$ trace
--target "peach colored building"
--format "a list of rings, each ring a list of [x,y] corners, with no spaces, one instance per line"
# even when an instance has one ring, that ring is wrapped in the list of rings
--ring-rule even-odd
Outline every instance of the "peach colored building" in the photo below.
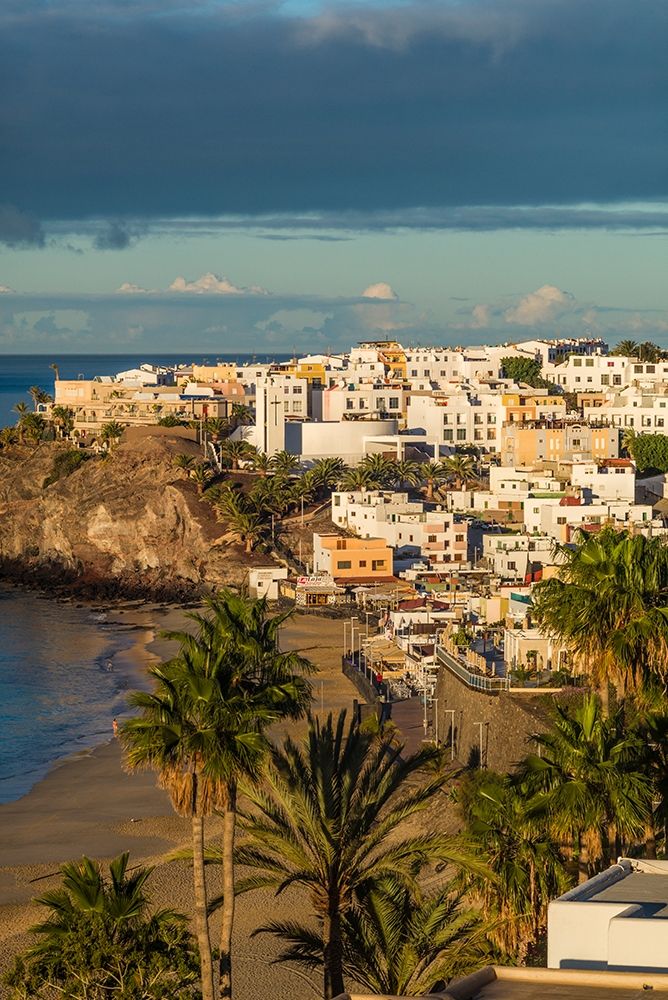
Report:
[[[313,542],[314,574],[326,574],[339,583],[386,581],[392,578],[393,561],[392,552],[385,540],[381,538],[348,538],[333,534],[322,534],[314,533]]]

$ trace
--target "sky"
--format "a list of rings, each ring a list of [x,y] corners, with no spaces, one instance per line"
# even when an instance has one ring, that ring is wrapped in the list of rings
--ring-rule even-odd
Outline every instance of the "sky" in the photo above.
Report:
[[[656,341],[668,347],[668,62],[668,8],[663,0],[417,0],[333,2],[298,0],[2,0],[0,24],[0,353],[204,351],[208,353],[341,350],[362,339],[392,337],[407,344],[465,344],[570,335]]]

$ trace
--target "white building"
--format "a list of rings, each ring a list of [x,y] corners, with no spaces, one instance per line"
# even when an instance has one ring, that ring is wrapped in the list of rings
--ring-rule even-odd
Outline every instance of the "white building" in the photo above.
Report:
[[[456,515],[440,509],[427,510],[422,502],[408,500],[408,494],[385,491],[340,491],[332,493],[332,520],[338,525],[346,528],[362,538],[383,538],[393,550],[395,571],[406,568],[417,562],[427,560],[434,569],[449,564],[468,565],[468,524]]]
[[[644,532],[663,533],[661,521],[653,521],[653,510],[651,505],[636,504],[623,500],[595,500],[586,504],[584,499],[572,496],[563,497],[532,497],[524,503],[524,523],[526,532],[546,535],[559,542],[570,542],[574,529],[591,527],[595,530],[599,527],[609,523],[617,528],[627,528],[633,525],[636,530],[646,529]]]
[[[668,861],[620,859],[618,863],[552,901],[548,908],[548,967],[552,969],[588,969],[626,971],[641,970],[654,973],[668,973]]]
[[[623,500],[633,504],[635,499],[636,479],[636,471],[633,462],[627,459],[609,459],[596,462],[573,463],[570,473],[570,481],[572,485],[580,488],[582,495],[587,501],[597,497],[603,500]]]
[[[482,555],[486,564],[496,576],[508,581],[517,580],[522,582],[537,569],[558,564],[559,560],[554,554],[554,539],[547,536],[531,536],[524,534],[493,534],[483,533]]]
[[[458,446],[473,445],[487,452],[499,451],[500,433],[504,417],[503,400],[495,382],[487,384],[462,382],[451,384],[447,391],[425,394],[411,394],[407,410],[407,427],[424,434],[428,442],[434,446],[436,458],[442,448],[452,449]],[[504,387],[509,383],[499,383],[498,387]]]

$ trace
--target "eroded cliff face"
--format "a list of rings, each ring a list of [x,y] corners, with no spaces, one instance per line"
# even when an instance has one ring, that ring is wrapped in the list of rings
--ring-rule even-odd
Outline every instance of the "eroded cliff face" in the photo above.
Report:
[[[117,446],[106,459],[91,459],[70,475],[43,489],[44,479],[50,474],[58,445],[47,444],[0,453],[0,573],[9,579],[52,586],[64,585],[83,594],[167,597],[195,595],[208,587],[243,584],[252,563],[266,562],[266,557],[245,556],[242,546],[217,521],[209,504],[201,499],[184,471],[173,466],[176,453],[200,454],[195,443],[168,437],[147,437]]]

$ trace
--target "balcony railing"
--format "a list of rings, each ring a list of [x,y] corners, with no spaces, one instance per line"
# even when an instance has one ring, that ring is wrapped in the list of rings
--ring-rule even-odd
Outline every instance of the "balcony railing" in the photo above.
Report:
[[[510,690],[510,680],[506,677],[489,677],[472,672],[460,661],[445,649],[442,645],[438,644],[436,648],[436,658],[438,663],[443,666],[469,687],[476,690],[491,691]]]

